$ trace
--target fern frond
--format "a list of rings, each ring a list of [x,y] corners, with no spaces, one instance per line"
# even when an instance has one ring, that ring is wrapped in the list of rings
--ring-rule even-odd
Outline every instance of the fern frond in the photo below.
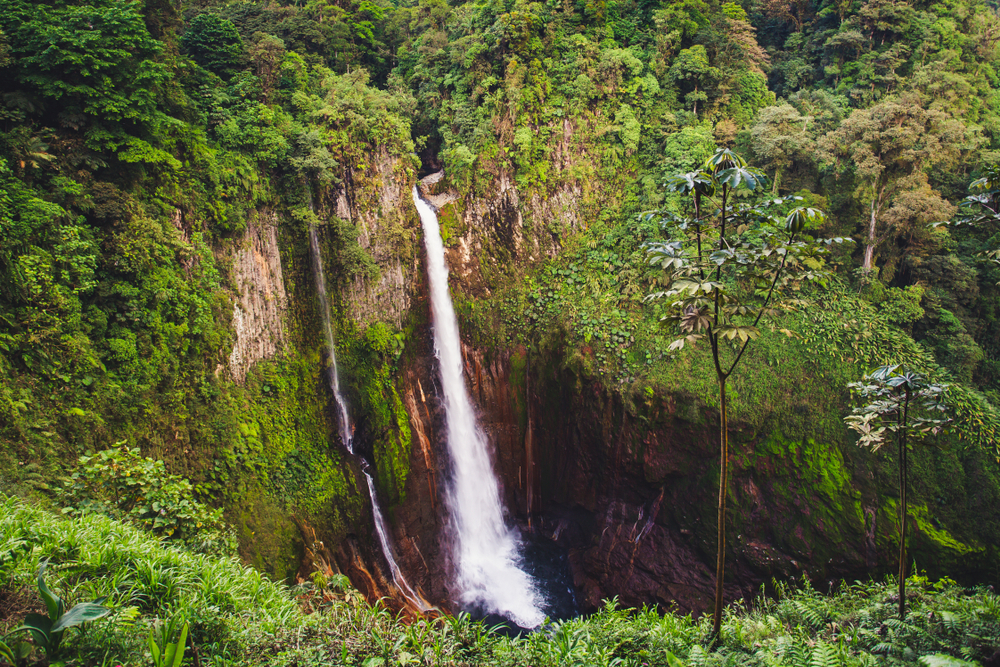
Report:
[[[813,650],[811,660],[809,664],[810,667],[840,667],[841,663],[836,651],[832,646],[820,641]]]

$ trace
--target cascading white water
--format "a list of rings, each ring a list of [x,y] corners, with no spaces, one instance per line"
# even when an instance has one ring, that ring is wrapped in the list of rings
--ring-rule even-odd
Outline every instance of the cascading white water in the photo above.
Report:
[[[329,356],[329,364],[327,369],[329,386],[334,396],[338,412],[338,425],[343,443],[353,455],[353,429],[349,419],[346,402],[341,393],[332,326],[332,321],[321,253],[316,229],[314,225],[310,225],[309,229],[310,247],[310,254],[313,262],[314,274],[320,307],[320,311],[324,334]]]
[[[542,600],[531,577],[521,568],[517,535],[505,524],[497,479],[494,474],[486,439],[478,425],[463,377],[461,348],[458,325],[448,287],[448,272],[436,214],[414,186],[413,198],[422,222],[427,252],[435,347],[439,363],[446,415],[448,444],[453,464],[453,478],[447,495],[453,531],[458,590],[464,606],[504,616],[523,628],[535,628],[543,622],[545,615],[541,609]]]
[[[311,225],[309,229],[311,258],[312,258],[325,340],[329,352],[328,381],[337,406],[339,431],[342,441],[350,454],[357,456],[353,448],[353,426],[349,418],[346,400],[341,392],[339,374],[337,365],[329,302],[326,289],[326,282],[316,228]],[[432,608],[414,591],[405,578],[395,560],[387,526],[378,501],[373,478],[369,471],[370,466],[364,458],[359,456],[371,499],[376,531],[383,554],[389,566],[394,583],[401,593],[413,606],[421,611],[428,611]]]

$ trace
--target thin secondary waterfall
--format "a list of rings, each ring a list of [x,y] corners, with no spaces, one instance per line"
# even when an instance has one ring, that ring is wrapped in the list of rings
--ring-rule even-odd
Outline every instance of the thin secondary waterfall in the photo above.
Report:
[[[447,441],[453,464],[453,477],[447,496],[454,535],[454,553],[461,604],[478,611],[504,616],[524,628],[538,627],[544,619],[541,597],[532,578],[522,569],[517,535],[505,524],[498,483],[491,462],[486,438],[479,427],[463,377],[461,349],[458,325],[448,287],[448,275],[437,217],[430,205],[420,198],[418,190],[414,187],[413,198],[422,222],[428,261],[435,348],[439,362],[447,424]]]
[[[359,458],[370,496],[376,531],[383,554],[389,566],[394,583],[404,597],[416,608],[421,611],[428,611],[431,607],[414,591],[405,578],[395,560],[386,523],[377,498],[373,477],[370,473],[370,465],[364,458],[354,452],[353,445],[353,426],[349,417],[346,400],[341,392],[332,327],[330,309],[322,260],[316,228],[310,224],[309,233],[310,245],[325,340],[329,352],[328,381],[337,406],[339,431],[342,440],[349,453]]]

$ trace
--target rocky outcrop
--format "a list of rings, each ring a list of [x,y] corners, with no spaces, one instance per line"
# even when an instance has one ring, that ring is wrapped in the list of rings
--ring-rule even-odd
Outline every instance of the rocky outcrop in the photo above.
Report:
[[[228,362],[229,370],[237,382],[242,382],[251,366],[257,361],[274,357],[283,351],[286,341],[283,318],[288,307],[277,237],[277,218],[272,211],[262,211],[250,218],[242,244],[232,257],[235,282],[238,289],[232,317],[235,340]]]
[[[518,275],[529,267],[558,254],[566,235],[585,228],[601,209],[597,203],[602,198],[613,199],[615,194],[603,191],[614,185],[593,177],[594,161],[573,123],[564,119],[559,126],[550,128],[551,142],[547,149],[550,156],[545,182],[519,188],[514,168],[510,165],[497,167],[487,177],[479,176],[479,181],[468,192],[459,192],[444,171],[429,175],[420,181],[421,194],[438,209],[452,281],[467,294],[478,295],[490,293],[499,278]]]
[[[359,231],[358,243],[371,257],[379,269],[377,278],[359,275],[353,277],[343,294],[347,315],[362,329],[376,321],[387,322],[399,330],[410,308],[421,259],[417,251],[419,222],[412,201],[413,173],[404,158],[383,152],[371,157],[372,168],[336,192],[335,211],[337,216],[356,225]]]

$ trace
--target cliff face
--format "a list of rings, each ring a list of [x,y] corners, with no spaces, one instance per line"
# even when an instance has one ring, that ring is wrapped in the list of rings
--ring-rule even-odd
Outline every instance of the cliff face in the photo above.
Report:
[[[580,360],[592,353],[561,342],[541,347],[474,347],[469,338],[464,351],[467,381],[491,445],[511,521],[567,550],[576,592],[585,611],[616,595],[624,605],[654,604],[698,611],[708,607],[713,588],[718,474],[717,413],[700,400],[665,387],[639,383],[611,388]],[[448,481],[447,451],[418,220],[410,199],[410,173],[395,159],[384,155],[366,181],[330,193],[328,208],[358,227],[358,242],[379,267],[378,277],[355,276],[333,297],[339,313],[338,352],[351,394],[357,447],[375,465],[380,499],[391,525],[396,558],[407,579],[428,601],[446,608],[452,596],[445,494]],[[890,571],[898,532],[891,460],[876,464],[847,441],[823,442],[783,437],[778,414],[773,426],[762,430],[734,422],[726,587],[729,599],[754,593],[769,579],[806,576],[818,582]],[[424,194],[438,209],[450,265],[453,292],[474,299],[560,250],[562,232],[580,228],[595,195],[567,176],[544,194],[521,195],[510,177],[499,176],[485,194],[460,194],[438,173],[419,184]],[[960,525],[1000,525],[996,509],[984,511],[975,491],[955,495],[957,504],[942,523],[933,484],[914,483],[911,552],[931,574],[974,575],[997,565],[991,529],[983,540]],[[351,464],[363,507],[342,533],[299,522],[306,556],[300,575],[315,567],[341,569],[370,597],[398,598],[377,544],[357,460]],[[280,349],[282,331],[272,326],[282,302],[280,286],[266,282],[281,272],[267,258],[274,256],[271,236],[251,227],[249,244],[237,256],[237,271],[254,290],[241,294],[237,312],[257,313],[256,337],[237,344],[245,359],[260,358]],[[930,450],[918,454],[915,469],[969,490],[991,474],[987,461],[958,452]],[[396,361],[372,355],[366,332],[382,322],[406,335]],[[388,422],[378,406],[396,406]]]
[[[372,257],[380,272],[377,280],[355,275],[342,292],[346,315],[361,329],[377,321],[389,323],[396,329],[401,328],[410,309],[419,265],[419,256],[416,252],[419,222],[411,199],[412,172],[405,160],[384,151],[370,157],[372,168],[369,173],[337,191],[335,197],[335,215],[357,225],[359,246]]]
[[[642,390],[639,397],[611,390],[564,360],[555,349],[534,360],[527,349],[491,350],[465,348],[466,373],[473,398],[481,408],[481,423],[495,448],[497,468],[508,507],[521,529],[554,541],[566,551],[582,609],[596,610],[604,599],[617,596],[623,605],[677,605],[681,610],[702,611],[709,607],[713,593],[718,472],[717,413],[692,398]],[[817,584],[892,571],[894,547],[897,542],[896,493],[889,475],[882,476],[854,445],[784,440],[779,433],[753,433],[734,425],[726,590],[728,600],[755,593],[772,579],[808,577]],[[915,483],[910,548],[920,567],[933,575],[978,578],[994,564],[996,545],[974,540],[963,543],[961,526],[936,526],[927,520],[930,497]],[[395,511],[398,530],[420,544],[424,560],[410,559],[407,566],[418,570],[431,562],[428,582],[448,573],[438,559],[446,553],[439,534],[436,552],[432,533],[442,527],[428,502],[441,485],[440,471],[426,468],[425,453],[416,453],[407,489],[413,500]],[[430,397],[409,412],[426,437],[440,422],[440,409]],[[968,457],[954,485],[974,489],[977,477],[988,473],[989,461]],[[945,468],[957,458],[955,452],[921,451],[914,469]],[[974,502],[960,512],[995,524],[996,510],[985,515],[974,510]]]
[[[234,305],[232,318],[235,340],[228,361],[229,369],[236,382],[243,382],[250,367],[258,361],[275,357],[284,351],[286,345],[285,318],[288,305],[283,276],[277,230],[279,222],[276,213],[266,210],[250,218],[242,244],[233,255],[233,271],[238,290]]]

